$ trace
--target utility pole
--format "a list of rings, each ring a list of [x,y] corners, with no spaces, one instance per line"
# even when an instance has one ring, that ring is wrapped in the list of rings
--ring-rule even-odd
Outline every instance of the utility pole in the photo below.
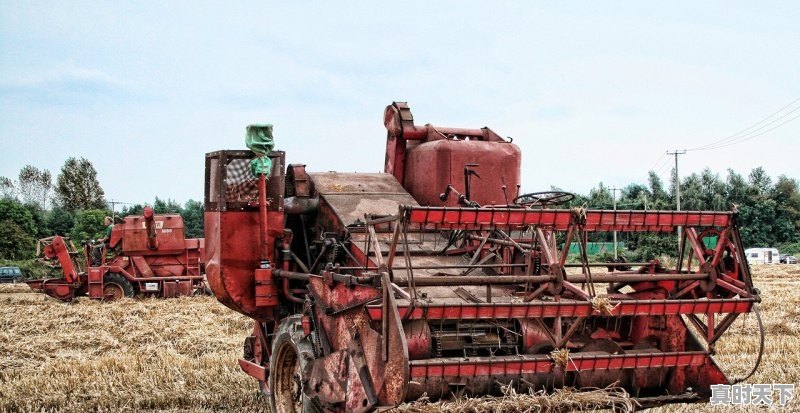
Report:
[[[115,204],[119,202],[112,200],[107,201],[111,204],[112,214],[111,219],[112,217],[112,222],[115,222]]]
[[[115,221],[113,222],[116,222],[115,210],[115,206],[116,204],[125,205],[130,205],[130,204],[125,202],[113,200],[108,200],[110,201],[106,201],[111,205],[112,213],[111,219]]]
[[[614,255],[614,259],[616,263],[618,256],[617,233],[616,229],[613,233]],[[621,192],[621,189],[614,187],[609,189],[613,190],[612,191],[613,205],[613,209],[615,212],[615,218],[616,216],[616,212],[617,208],[616,203],[616,191],[620,190]]]
[[[681,155],[686,154],[686,150],[677,150],[677,149],[672,152],[667,151],[667,155],[674,155],[675,161],[675,175],[676,201],[677,211],[681,211],[681,200],[680,183],[680,179],[678,171],[678,156]],[[677,226],[678,242],[678,256],[680,256],[680,251],[682,247],[682,226]]]

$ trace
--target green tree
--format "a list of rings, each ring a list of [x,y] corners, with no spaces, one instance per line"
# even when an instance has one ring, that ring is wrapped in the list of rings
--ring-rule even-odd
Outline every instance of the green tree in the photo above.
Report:
[[[4,176],[0,176],[0,197],[7,199],[16,199],[17,195],[17,189],[13,181],[9,178]]]
[[[45,169],[40,170],[34,166],[26,165],[20,171],[17,183],[19,193],[21,200],[24,204],[36,204],[42,211],[46,208],[52,186],[52,178],[50,172]]]
[[[70,232],[71,239],[78,241],[101,239],[105,234],[105,227],[103,221],[104,217],[108,215],[107,211],[98,209],[92,210],[84,210],[76,213],[74,224]]]
[[[611,191],[601,181],[596,188],[592,188],[587,198],[588,206],[589,208],[608,209],[612,208],[613,200]]]
[[[671,256],[675,255],[676,249],[675,238],[666,234],[650,233],[635,233],[636,236],[631,239],[626,245],[632,252],[626,255],[627,259],[631,261],[645,262],[650,260],[657,259],[663,256]]]
[[[727,196],[725,183],[721,181],[718,174],[713,173],[710,169],[706,168],[699,174],[694,173],[684,178],[681,184],[681,206],[683,210],[726,210],[730,208],[727,201]]]
[[[653,198],[648,189],[645,185],[637,184],[629,184],[629,185],[622,189],[618,202],[618,209],[644,209],[646,206],[649,207],[648,203],[652,201]]]
[[[186,229],[184,234],[188,238],[200,238],[204,236],[203,218],[204,212],[203,204],[200,201],[188,200],[184,206],[182,215]]]
[[[739,205],[743,205],[748,201],[751,194],[749,186],[746,180],[742,176],[731,169],[728,169],[728,175],[726,181],[726,197],[729,203]]]
[[[75,221],[75,214],[62,208],[59,206],[55,206],[46,214],[46,225],[51,235],[69,236]]]
[[[47,216],[46,212],[42,209],[38,203],[27,203],[23,206],[30,212],[34,222],[34,226],[36,231],[34,235],[36,239],[47,237],[53,235],[47,224]]]
[[[746,247],[755,246],[772,246],[800,241],[800,191],[797,180],[783,176],[779,176],[775,184],[763,168],[753,168],[745,185],[743,178],[729,170],[728,186],[729,199],[733,198],[734,203],[739,204],[739,221],[743,241]]]
[[[96,172],[91,162],[84,158],[77,159],[73,157],[69,157],[65,162],[58,177],[55,191],[59,202],[62,207],[69,211],[74,211],[86,209],[101,209],[106,207],[104,196],[104,192],[98,181]]]
[[[8,259],[16,259],[29,258],[33,255],[34,247],[34,238],[37,233],[37,227],[33,216],[29,210],[17,200],[5,198],[0,200],[0,238],[0,257]]]
[[[175,201],[171,199],[164,200],[156,197],[153,206],[154,212],[157,214],[165,214],[176,213],[180,214],[182,211],[182,206]]]
[[[35,244],[34,238],[15,222],[9,219],[0,219],[0,259],[16,260],[32,258],[34,252]]]
[[[10,199],[0,199],[0,220],[9,220],[15,223],[24,231],[33,237],[37,231],[34,219],[30,211],[22,204],[19,201]]]
[[[769,193],[771,189],[771,179],[766,172],[762,167],[757,167],[752,170],[749,176],[749,180],[752,192],[756,195],[764,195]]]
[[[777,205],[774,200],[759,197],[750,202],[740,207],[740,212],[739,219],[741,236],[745,247],[767,247],[773,245],[774,241],[774,237],[772,233],[775,220],[775,208]]]
[[[800,191],[797,180],[781,175],[777,180],[771,191],[771,198],[777,203],[775,230],[776,241],[780,243],[788,243],[800,241]]]
[[[134,205],[128,206],[124,206],[118,215],[120,217],[125,217],[131,215],[142,215],[144,207],[144,205],[140,204],[136,204]]]
[[[650,171],[648,177],[650,194],[652,197],[652,202],[648,205],[648,209],[672,209],[671,206],[674,202],[670,194],[664,189],[664,185],[661,179],[654,171]]]

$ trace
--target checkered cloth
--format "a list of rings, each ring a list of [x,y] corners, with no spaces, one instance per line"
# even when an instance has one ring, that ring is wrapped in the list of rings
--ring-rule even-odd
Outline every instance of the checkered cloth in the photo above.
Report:
[[[258,201],[258,178],[252,174],[248,159],[232,159],[226,166],[226,177],[225,181],[226,191],[226,202],[244,202],[249,203]]]

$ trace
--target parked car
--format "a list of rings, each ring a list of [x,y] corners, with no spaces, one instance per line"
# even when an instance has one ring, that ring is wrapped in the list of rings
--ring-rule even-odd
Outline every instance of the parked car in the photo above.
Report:
[[[0,283],[15,283],[21,281],[23,277],[23,274],[19,267],[0,267]]]
[[[788,264],[797,264],[797,262],[798,262],[796,257],[789,255],[790,256],[786,256],[786,260],[785,263]]]

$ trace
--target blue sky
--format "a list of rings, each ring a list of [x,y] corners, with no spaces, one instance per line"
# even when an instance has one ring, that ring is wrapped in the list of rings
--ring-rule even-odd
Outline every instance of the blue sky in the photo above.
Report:
[[[613,187],[646,180],[647,169],[667,163],[661,156],[667,149],[692,148],[736,133],[800,97],[800,2],[538,2],[338,2],[68,2],[2,1],[0,9],[0,175],[14,177],[25,163],[51,170],[55,176],[67,156],[84,156],[93,162],[108,198],[126,202],[150,202],[156,196],[183,201],[202,198],[204,152],[243,147],[246,124],[273,122],[278,148],[287,151],[288,162],[306,162],[309,170],[382,171],[385,142],[381,111],[393,100],[407,100],[418,123],[470,127],[488,126],[502,135],[513,137],[523,152],[523,188],[532,191],[558,187],[582,193],[601,181]],[[723,175],[728,167],[743,173],[762,165],[773,177],[782,174],[800,178],[800,119],[757,138],[718,150],[693,152],[681,157],[681,174],[699,171],[707,166]]]

